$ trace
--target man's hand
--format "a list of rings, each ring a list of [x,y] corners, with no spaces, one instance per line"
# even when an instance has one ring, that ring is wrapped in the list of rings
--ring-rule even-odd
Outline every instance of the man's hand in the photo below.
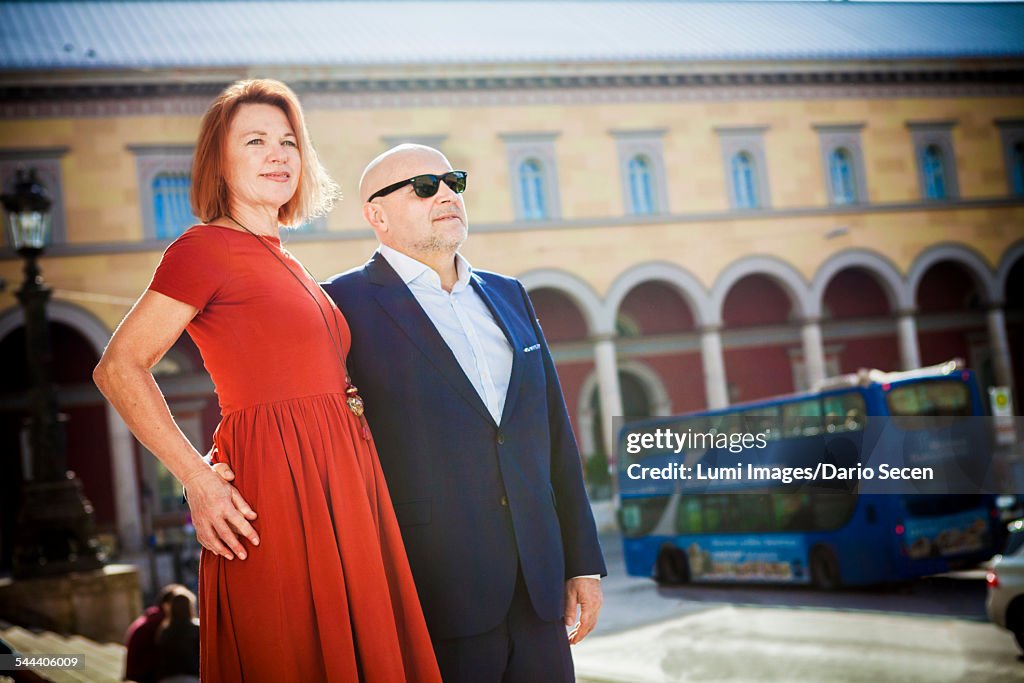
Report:
[[[237,535],[245,537],[255,546],[259,546],[259,536],[250,523],[257,516],[235,487],[227,483],[235,478],[229,466],[224,463],[218,463],[209,470],[204,470],[182,484],[188,489],[187,501],[191,510],[193,526],[196,530],[197,539],[203,547],[230,560],[236,556],[244,560],[248,556]]]
[[[566,626],[573,627],[568,635],[570,644],[574,645],[582,641],[593,629],[596,624],[598,616],[603,600],[600,579],[579,577],[571,579],[566,582],[564,615]],[[577,606],[580,610],[577,618]]]

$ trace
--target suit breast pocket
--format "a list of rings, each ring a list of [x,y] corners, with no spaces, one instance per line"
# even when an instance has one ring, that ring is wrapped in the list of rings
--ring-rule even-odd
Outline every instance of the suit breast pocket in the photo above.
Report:
[[[429,524],[431,520],[431,500],[422,500],[395,504],[394,509],[400,526],[415,526]]]
[[[544,382],[544,364],[541,346],[539,343],[530,342],[529,344],[524,344],[522,359],[524,371],[524,380],[531,383]]]

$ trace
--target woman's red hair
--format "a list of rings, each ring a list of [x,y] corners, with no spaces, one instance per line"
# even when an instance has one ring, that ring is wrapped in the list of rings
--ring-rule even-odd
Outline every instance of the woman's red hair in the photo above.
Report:
[[[237,82],[227,87],[214,101],[203,117],[193,159],[191,197],[191,205],[194,215],[206,223],[230,212],[229,195],[224,164],[224,150],[226,137],[231,123],[240,106],[246,104],[268,104],[280,108],[286,116],[298,140],[301,163],[301,169],[295,195],[279,209],[278,221],[284,226],[298,226],[310,219],[328,213],[338,193],[338,188],[321,164],[311,143],[301,106],[294,92],[282,82],[271,79],[251,79]]]

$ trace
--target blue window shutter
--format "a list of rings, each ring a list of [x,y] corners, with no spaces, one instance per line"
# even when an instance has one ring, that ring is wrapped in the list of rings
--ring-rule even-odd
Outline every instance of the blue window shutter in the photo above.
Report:
[[[851,154],[844,148],[836,148],[830,156],[830,165],[829,169],[833,201],[838,204],[846,204],[858,202],[857,192]]]
[[[732,179],[737,208],[749,209],[756,208],[760,205],[758,196],[756,170],[751,156],[748,152],[742,151],[734,155],[731,163]]]
[[[628,167],[631,207],[632,214],[651,214],[655,212],[653,194],[651,164],[647,158],[641,155],[637,155],[630,160]]]
[[[1013,195],[1018,196],[1024,196],[1024,141],[1018,141],[1012,146],[1011,163],[1011,183]]]
[[[540,163],[534,159],[527,159],[520,164],[519,173],[520,190],[522,205],[522,214],[525,220],[536,220],[546,218],[547,212],[543,170]]]
[[[947,192],[945,174],[945,163],[941,149],[936,145],[929,145],[924,149],[922,166],[925,186],[925,196],[929,199],[944,199],[948,196]]]
[[[192,214],[189,197],[191,181],[188,173],[163,173],[156,174],[152,182],[155,237],[162,240],[175,238],[184,232],[189,226],[197,221]]]

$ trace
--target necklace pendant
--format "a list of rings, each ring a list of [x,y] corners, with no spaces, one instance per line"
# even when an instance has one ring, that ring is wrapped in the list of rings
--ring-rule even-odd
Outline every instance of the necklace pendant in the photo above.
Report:
[[[350,410],[356,417],[361,417],[364,413],[364,405],[362,399],[357,396],[351,396],[347,398],[347,403]]]
[[[351,386],[346,389],[347,399],[346,397],[346,402],[350,411],[357,417],[362,417],[364,413],[364,403],[360,396],[358,396],[358,390],[355,386]]]

